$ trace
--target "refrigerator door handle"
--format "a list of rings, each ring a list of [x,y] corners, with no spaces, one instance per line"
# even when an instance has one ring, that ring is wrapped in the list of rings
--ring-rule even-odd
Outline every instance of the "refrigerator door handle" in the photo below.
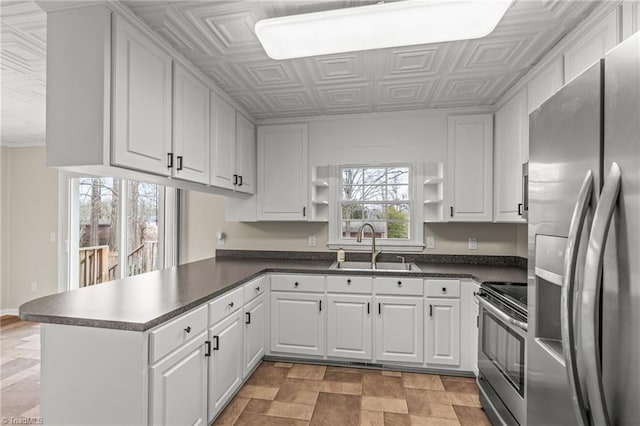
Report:
[[[601,300],[601,293],[604,250],[613,214],[616,208],[621,182],[621,172],[619,166],[613,162],[607,177],[595,212],[587,250],[584,274],[584,280],[583,297],[581,313],[581,338],[584,363],[586,368],[587,389],[591,415],[592,424],[606,426],[611,425],[609,417],[603,390],[600,349],[600,320],[599,316]]]
[[[568,375],[570,396],[574,403],[574,409],[577,415],[578,425],[584,426],[589,424],[586,412],[586,395],[583,385],[584,375],[580,374],[576,360],[576,347],[575,324],[576,314],[574,308],[574,296],[576,292],[576,274],[581,237],[587,217],[587,213],[591,202],[593,187],[593,171],[588,170],[581,186],[571,219],[567,244],[564,257],[563,278],[561,294],[561,327],[566,370]],[[575,305],[580,306],[580,289],[578,284],[578,298]]]

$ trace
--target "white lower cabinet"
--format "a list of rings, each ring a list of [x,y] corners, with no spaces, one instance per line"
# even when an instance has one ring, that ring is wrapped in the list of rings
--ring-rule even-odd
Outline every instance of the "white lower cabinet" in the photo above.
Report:
[[[372,297],[363,295],[335,294],[327,294],[327,356],[357,359],[368,360],[372,359],[372,315],[371,311]]]
[[[308,355],[325,355],[325,316],[326,306],[323,306],[324,300],[324,293],[271,292],[271,351],[275,352]],[[272,289],[275,284],[272,280]]]
[[[243,368],[244,364],[242,355],[243,335],[242,310],[237,310],[213,326],[209,330],[209,340],[211,344],[211,354],[208,367],[208,420],[210,423],[230,399],[243,382]],[[181,424],[188,424],[185,422],[177,422]]]
[[[256,367],[263,357],[265,352],[266,314],[265,296],[264,292],[244,307],[244,372],[243,377],[246,377]]]
[[[377,361],[392,361],[414,363],[422,363],[424,343],[423,336],[423,299],[415,297],[376,296],[375,301],[375,329],[375,353]]]
[[[173,353],[154,365],[150,367],[150,399],[151,403],[149,424],[158,425],[207,425],[207,359],[205,355],[205,342],[207,338],[206,331],[202,333]]]
[[[426,360],[427,364],[439,364],[452,365],[456,366],[460,364],[460,301],[456,299],[434,298],[427,298],[425,310],[426,348]]]

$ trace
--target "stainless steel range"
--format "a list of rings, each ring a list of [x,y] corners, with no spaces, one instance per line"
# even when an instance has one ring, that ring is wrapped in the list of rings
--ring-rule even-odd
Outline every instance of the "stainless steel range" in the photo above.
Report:
[[[479,329],[478,362],[479,374],[477,380],[480,391],[480,399],[483,407],[493,425],[504,425],[525,424],[526,412],[525,384],[526,368],[525,364],[527,332],[527,283],[510,283],[488,282],[483,283],[478,294],[479,306]]]

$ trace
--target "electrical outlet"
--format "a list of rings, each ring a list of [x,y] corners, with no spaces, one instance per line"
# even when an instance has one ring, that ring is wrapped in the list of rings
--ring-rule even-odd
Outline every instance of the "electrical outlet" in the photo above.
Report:
[[[315,247],[316,245],[316,236],[313,235],[308,237],[308,246],[311,247]]]
[[[426,248],[429,249],[434,249],[435,247],[435,237],[433,236],[427,236],[426,241]]]
[[[38,286],[37,282],[32,282],[31,285],[31,291],[33,292],[37,292],[38,290]]]
[[[468,239],[468,248],[471,250],[477,250],[478,246],[478,239],[474,237],[472,237]]]

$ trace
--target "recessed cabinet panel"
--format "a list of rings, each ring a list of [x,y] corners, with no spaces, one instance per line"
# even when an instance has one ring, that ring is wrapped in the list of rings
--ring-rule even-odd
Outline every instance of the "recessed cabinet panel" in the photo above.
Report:
[[[372,359],[372,297],[361,295],[340,295],[328,294],[327,299],[328,310],[327,329],[327,355],[338,357],[368,360]]]
[[[447,221],[472,222],[489,222],[493,220],[492,209],[493,190],[492,186],[493,170],[493,117],[489,114],[482,115],[456,116],[449,117],[448,128],[448,182],[448,211],[444,210]]]
[[[236,191],[252,194],[256,192],[256,135],[255,126],[241,114],[236,111],[236,173],[238,177],[235,187]]]
[[[460,300],[427,298],[427,311],[425,316],[427,335],[426,351],[427,351],[426,362],[438,364],[457,365],[460,363]]]
[[[114,59],[114,83],[113,92],[114,112],[113,123],[114,135],[112,143],[112,164],[166,176],[169,175],[167,156],[171,149],[172,75],[172,59],[166,52],[152,42],[124,19],[114,15],[115,44]]]
[[[415,363],[421,363],[423,359],[423,299],[410,297],[385,297],[375,297],[376,333],[376,361],[393,361]]]
[[[216,186],[229,189],[234,189],[234,177],[236,166],[236,110],[214,92],[210,91],[211,103],[211,128],[210,132],[211,138],[210,155],[210,184]]]
[[[244,311],[244,378],[254,369],[263,358],[265,351],[266,332],[267,330],[266,326],[267,322],[265,300],[265,294],[259,294],[261,295],[245,306]]]
[[[258,182],[258,220],[306,220],[307,211],[308,175],[308,155],[307,124],[297,124],[295,125],[262,126],[258,127],[258,174],[260,178]]]
[[[271,292],[271,351],[297,354],[314,355],[324,355],[324,339],[325,329],[324,322],[326,306],[322,306],[324,302],[324,294],[291,293],[277,292]]]

